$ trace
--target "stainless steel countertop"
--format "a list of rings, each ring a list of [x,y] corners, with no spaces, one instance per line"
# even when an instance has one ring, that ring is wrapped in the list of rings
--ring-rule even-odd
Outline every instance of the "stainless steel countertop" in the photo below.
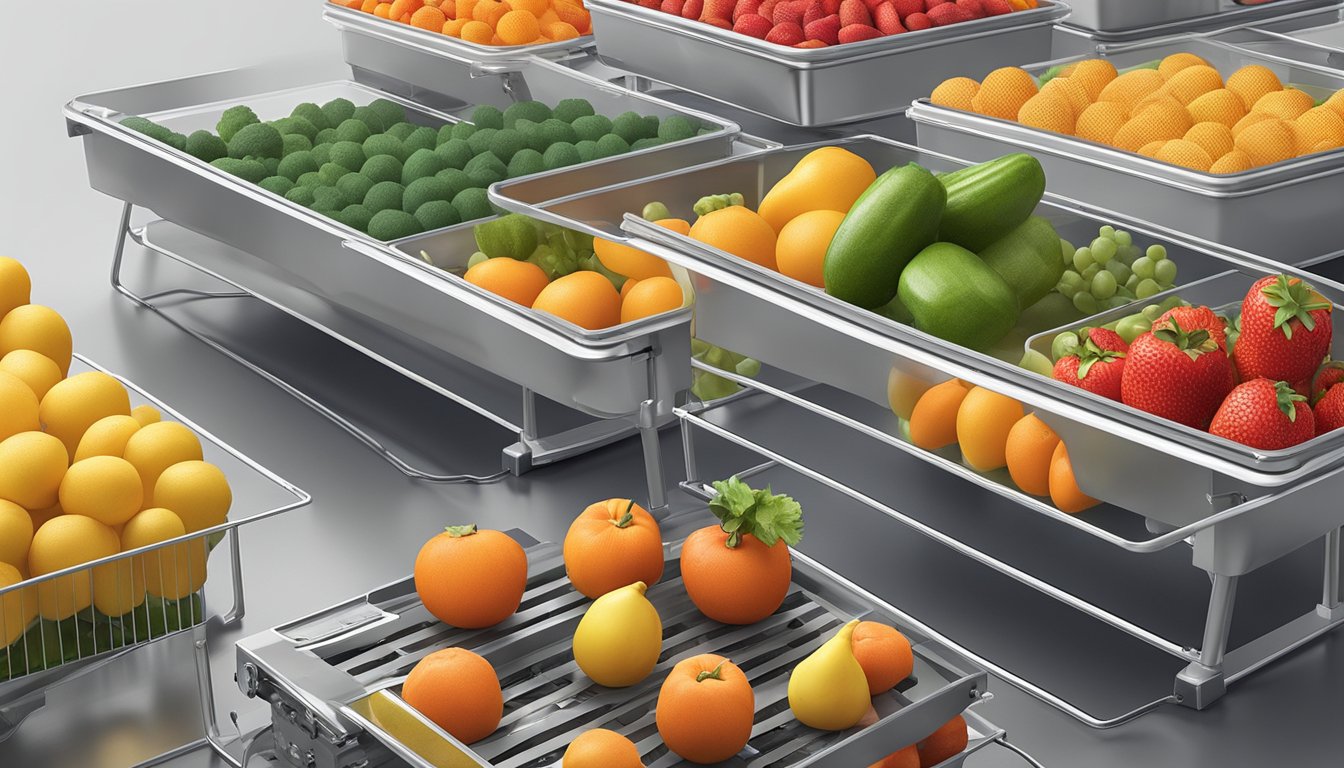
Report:
[[[319,19],[317,2],[249,0],[208,6],[125,1],[64,5],[59,19],[27,17],[0,25],[0,91],[6,99],[0,130],[6,161],[0,172],[0,252],[22,259],[33,273],[36,301],[54,306],[70,320],[79,351],[128,376],[316,497],[313,506],[241,531],[249,611],[240,630],[210,636],[216,691],[222,706],[255,721],[257,708],[232,685],[233,640],[404,576],[420,543],[441,524],[473,520],[486,526],[522,528],[538,538],[557,538],[581,507],[596,498],[643,493],[638,444],[625,442],[576,461],[483,488],[427,486],[407,480],[334,426],[260,379],[113,294],[106,279],[120,204],[88,190],[79,145],[65,136],[59,107],[74,94],[250,63],[273,53],[336,56],[338,39]],[[1001,683],[982,712],[1051,768],[1129,768],[1134,765],[1236,768],[1285,762],[1303,766],[1339,765],[1335,733],[1344,710],[1344,639],[1336,634],[1235,685],[1227,698],[1202,714],[1169,706],[1117,730],[1096,733]],[[823,497],[810,498],[807,550],[901,607],[929,606],[970,645],[1000,639],[1029,649],[1032,634],[1063,639],[1065,665],[1083,657],[1092,668],[1078,672],[1123,684],[1129,659],[1080,618],[1003,607],[995,580],[870,512]],[[199,737],[194,671],[188,636],[139,650],[52,691],[46,704],[0,747],[0,766],[20,768],[123,768]],[[458,470],[492,471],[509,436],[460,408],[449,406],[303,326],[250,303],[234,301],[184,308],[194,320],[294,374],[297,381],[429,461]],[[1201,609],[1196,588],[1136,594],[1133,584],[1102,571],[1093,575],[1105,588],[1175,622]],[[1012,515],[963,483],[911,474],[911,502]],[[1313,551],[1263,576],[1261,587],[1298,586],[1311,575]],[[181,273],[133,254],[129,277],[177,282]],[[993,747],[969,761],[976,768],[1020,766],[1018,759]],[[193,768],[223,764],[198,750],[170,763]],[[665,434],[672,479],[681,471],[674,433]],[[1044,566],[1062,560],[1056,552],[1025,553]],[[1088,564],[1084,547],[1062,559]],[[1315,595],[1297,591],[1293,599],[1309,604]]]

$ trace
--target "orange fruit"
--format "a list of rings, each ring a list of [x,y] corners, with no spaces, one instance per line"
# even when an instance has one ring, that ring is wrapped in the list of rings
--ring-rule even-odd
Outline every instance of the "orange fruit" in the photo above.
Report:
[[[957,715],[925,739],[919,742],[917,746],[921,766],[931,767],[943,762],[965,750],[969,742],[969,737],[966,723],[962,715]]]
[[[966,111],[972,111],[972,100],[981,86],[976,80],[965,77],[955,77],[943,81],[932,92],[930,96],[931,103],[944,107]]]
[[[424,0],[392,0],[391,6],[389,10],[389,17],[393,19],[399,19],[408,14],[412,14],[424,5]]]
[[[1248,65],[1239,69],[1226,79],[1226,88],[1237,94],[1242,100],[1244,106],[1249,112],[1261,97],[1269,93],[1283,90],[1283,85],[1273,71],[1261,65]]]
[[[411,16],[410,25],[422,29],[435,32],[439,32],[448,18],[439,8],[429,5],[425,5],[414,12]]]
[[[1118,72],[1110,62],[1103,59],[1090,59],[1079,62],[1068,68],[1065,76],[1069,79],[1082,85],[1088,93],[1090,102],[1097,100],[1103,89],[1118,76]]]
[[[1077,483],[1065,444],[1061,442],[1056,447],[1051,460],[1049,476],[1049,488],[1051,500],[1060,510],[1069,514],[1075,514],[1097,505],[1099,501],[1088,496],[1082,492]]]
[[[468,19],[453,19],[445,22],[442,28],[442,33],[452,37],[461,37],[461,32],[464,26],[471,21]]]
[[[699,217],[688,232],[691,238],[743,259],[771,269],[776,269],[776,232],[766,220],[756,213],[742,206],[730,206]]]
[[[1242,132],[1246,128],[1257,123],[1268,120],[1277,119],[1275,116],[1269,114],[1256,112],[1250,112],[1232,127],[1232,133],[1234,138]]]
[[[909,419],[909,432],[911,442],[918,447],[932,451],[956,443],[956,415],[970,387],[960,379],[952,379],[929,388],[917,401]]]
[[[644,768],[637,746],[626,737],[607,729],[596,728],[584,732],[574,739],[567,748],[560,763],[565,768]]]
[[[379,0],[362,0],[360,6],[360,10],[366,13],[373,13],[376,8],[380,3]]]
[[[1097,97],[1097,101],[1112,102],[1119,104],[1127,111],[1142,98],[1164,87],[1166,82],[1157,71],[1145,69],[1139,69],[1120,75],[1107,84]]]
[[[109,456],[94,456],[73,463],[65,473],[59,489],[59,503],[66,513],[89,517],[109,526],[123,525],[142,509],[144,504],[143,485],[135,467],[122,458]]]
[[[94,456],[109,456],[122,457],[130,437],[141,428],[141,424],[130,415],[114,415],[100,419],[86,430],[71,458],[72,463]]]
[[[1179,72],[1187,68],[1200,65],[1208,66],[1208,62],[1197,55],[1186,52],[1180,52],[1166,56],[1160,63],[1157,70],[1164,78],[1169,79]]]
[[[483,45],[489,43],[494,34],[493,30],[487,23],[476,20],[472,20],[465,23],[460,29],[460,37],[465,41]]]
[[[1146,144],[1138,149],[1137,153],[1142,156],[1155,159],[1158,153],[1168,140],[1157,140]]]
[[[836,231],[845,217],[846,213],[830,210],[812,210],[799,215],[787,223],[780,232],[776,245],[776,264],[782,274],[819,288],[824,288],[823,267],[827,251]]]
[[[563,557],[568,577],[576,589],[587,597],[595,599],[613,590],[638,582],[651,586],[660,581],[664,568],[663,543],[659,526],[647,510],[627,499],[612,498],[589,505],[570,525],[563,543]]]
[[[1184,107],[1167,102],[1157,102],[1149,105],[1124,124],[1111,140],[1114,147],[1133,152],[1152,141],[1175,139],[1183,136],[1193,125]]]
[[[578,271],[559,278],[547,285],[537,297],[532,306],[536,310],[549,313],[588,330],[598,330],[620,324],[621,302],[620,297],[611,281],[599,273],[588,271]]]
[[[683,289],[673,278],[658,276],[639,281],[621,300],[620,323],[626,323],[679,309],[685,304]]]
[[[1170,107],[1179,107],[1184,108],[1185,105],[1169,94],[1164,91],[1159,90],[1149,94],[1135,102],[1131,108],[1130,112],[1131,116],[1138,114],[1150,105],[1157,103],[1162,103],[1166,104]]]
[[[1006,120],[1015,120],[1023,104],[1038,92],[1035,79],[1022,69],[1015,67],[1006,67],[995,70],[985,77],[979,89],[972,99],[972,110],[980,114]]]
[[[1324,105],[1310,109],[1301,115],[1291,124],[1296,140],[1297,155],[1307,154],[1323,142],[1329,142],[1329,146],[1338,146],[1344,142],[1344,117]],[[0,362],[0,368],[4,364]]]
[[[617,274],[636,280],[641,280],[657,276],[671,277],[672,273],[666,262],[662,259],[646,252],[603,238],[594,238],[594,252],[604,267]]]
[[[551,4],[549,0],[508,0],[508,4],[512,10],[521,10],[529,12],[535,17],[540,17],[550,8]]]
[[[684,236],[688,235],[690,230],[690,223],[682,219],[674,218],[656,220],[654,223],[659,226],[677,233]]]
[[[1204,94],[1223,88],[1223,79],[1216,69],[1201,63],[1179,70],[1167,80],[1163,90],[1186,106]]]
[[[586,34],[591,28],[591,19],[589,13],[585,10],[580,2],[571,2],[567,0],[557,0],[551,5],[560,21],[570,25],[579,32]]]
[[[1175,139],[1166,142],[1153,157],[1160,161],[1198,171],[1205,172],[1209,170],[1213,160],[1210,156],[1199,144],[1183,139]]]
[[[1254,167],[1254,163],[1248,155],[1241,151],[1234,149],[1214,161],[1210,168],[1210,173],[1219,174],[1230,174],[1245,171]]]
[[[704,654],[685,659],[675,665],[661,685],[655,711],[656,724],[660,736],[670,750],[685,759],[698,764],[718,763],[734,756],[745,747],[750,737],[755,714],[755,696],[745,674],[728,659],[712,654]]]
[[[373,12],[375,16],[386,19],[390,18],[389,14],[391,6],[391,3],[384,3],[386,2],[377,4]]]
[[[1073,135],[1075,128],[1075,119],[1074,108],[1068,100],[1057,92],[1053,93],[1042,92],[1033,96],[1024,103],[1018,112],[1017,119],[1020,124],[1034,128],[1067,135]]]
[[[1291,128],[1283,120],[1272,118],[1248,126],[1235,136],[1234,142],[1236,147],[1246,153],[1256,165],[1266,165],[1287,160],[1296,156],[1296,138]]]
[[[570,40],[578,38],[580,34],[579,30],[571,24],[561,21],[549,24],[543,28],[544,35],[554,41]]]
[[[620,297],[623,303],[630,292],[639,281],[632,278],[627,278],[623,284],[619,292]]]
[[[203,459],[202,447],[198,438],[189,428],[177,422],[157,422],[142,427],[129,436],[122,457],[135,467],[143,483],[143,499],[152,501],[155,486],[160,475],[175,464],[186,461],[199,461]]]
[[[1115,135],[1128,119],[1128,113],[1122,105],[1112,102],[1097,102],[1089,106],[1078,116],[1075,126],[1075,135],[1079,138],[1103,144],[1111,144]]]
[[[520,45],[530,43],[536,40],[540,33],[540,28],[536,17],[528,11],[522,10],[510,10],[501,16],[496,27],[497,35],[508,45]]]
[[[1008,470],[1014,482],[1026,493],[1036,496],[1047,496],[1049,492],[1049,473],[1052,457],[1060,438],[1050,427],[1034,415],[1027,415],[1014,424],[1008,435],[1005,447],[1005,456]]]
[[[483,657],[462,648],[450,647],[433,653],[420,660],[411,671],[403,684],[401,695],[408,704],[451,735],[468,745],[489,736],[499,725],[503,712],[503,697],[498,677],[492,665]]]
[[[1183,138],[1200,146],[1212,158],[1218,158],[1234,149],[1234,139],[1231,129],[1227,126],[1220,123],[1210,122],[1202,122],[1195,125],[1185,134]]]
[[[1006,448],[1008,434],[1016,423],[1024,417],[1022,404],[1010,398],[980,387],[974,387],[966,394],[957,413],[956,426],[957,437],[963,457],[967,464],[978,471],[986,472],[1006,466]]]
[[[0,563],[5,563],[13,566],[26,568],[30,546],[36,527],[28,512],[15,503],[5,500],[0,500]]]
[[[1344,147],[1344,142],[1332,140],[1323,140],[1314,146],[1304,154],[1311,154],[1339,149]]]
[[[872,764],[869,768],[920,768],[921,764],[918,749],[914,744],[889,755],[876,763]]]
[[[1344,116],[1344,90],[1340,90],[1332,95],[1321,105],[1329,108],[1343,116]]]
[[[1069,103],[1075,116],[1091,105],[1093,99],[1086,87],[1080,82],[1067,77],[1056,77],[1040,89],[1042,94],[1051,94],[1062,98]]]
[[[820,210],[848,212],[856,201],[875,181],[876,173],[871,164],[862,157],[841,147],[823,147],[809,153],[797,162],[787,175],[774,184],[760,202],[757,213],[778,233],[790,222],[807,211]]]
[[[505,6],[497,0],[479,0],[474,5],[472,11],[472,19],[478,21],[489,24],[490,15],[500,8]]]
[[[1214,122],[1230,127],[1238,122],[1246,114],[1246,110],[1239,96],[1231,90],[1223,88],[1204,93],[1189,103],[1187,108],[1191,117],[1196,123],[1205,122]]]
[[[426,541],[417,555],[414,566],[414,576],[417,592],[428,611],[447,624],[461,628],[478,629],[498,624],[516,612],[525,590],[527,577],[527,557],[522,547],[514,539],[496,530],[477,530],[476,525],[451,526]]]
[[[743,535],[737,548],[726,547],[729,536],[719,525],[712,525],[693,532],[684,542],[681,561],[682,576],[686,592],[698,609],[709,618],[725,624],[748,625],[764,619],[778,609],[787,594],[791,580],[791,556],[787,545],[781,539],[768,547],[752,534]],[[752,590],[741,590],[740,584],[753,584]]]
[[[1314,101],[1310,95],[1298,89],[1287,89],[1266,94],[1257,101],[1251,111],[1273,115],[1284,120],[1293,120],[1303,114],[1314,106]]]
[[[468,282],[523,306],[531,307],[541,292],[549,285],[550,281],[545,272],[535,264],[506,257],[488,259],[468,269],[463,277]]]
[[[868,683],[870,695],[876,696],[889,691],[913,673],[913,654],[910,642],[901,632],[888,625],[871,621],[862,621],[854,629],[851,640],[852,652],[862,668]]]

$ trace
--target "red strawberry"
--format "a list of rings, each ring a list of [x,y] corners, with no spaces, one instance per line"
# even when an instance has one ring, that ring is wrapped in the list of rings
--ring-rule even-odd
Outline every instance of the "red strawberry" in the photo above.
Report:
[[[1310,394],[1312,404],[1317,403],[1334,384],[1344,381],[1344,361],[1326,361],[1317,372],[1313,380]]]
[[[982,0],[982,4],[987,16],[1005,15],[1013,12],[1013,6],[1006,0]]]
[[[757,13],[774,23],[774,10],[779,3],[779,0],[763,0],[758,9]]]
[[[886,0],[863,0],[865,6],[869,9],[870,13],[875,10],[878,5],[879,5]]]
[[[1344,427],[1344,385],[1335,385],[1330,387],[1316,404],[1314,410],[1314,416],[1316,423],[1316,435],[1320,435],[1330,431]]]
[[[1189,331],[1198,330],[1206,330],[1214,341],[1226,351],[1227,346],[1226,321],[1206,306],[1195,306],[1189,307],[1179,306],[1165,312],[1155,320],[1154,326],[1161,324],[1170,319],[1175,319],[1182,329]]]
[[[1133,407],[1199,429],[1205,428],[1232,386],[1229,362],[1225,353],[1205,330],[1186,331],[1173,319],[1161,324],[1154,324],[1152,331],[1141,335],[1130,345],[1121,383],[1122,402]]]
[[[637,0],[637,5],[655,10],[660,10],[662,4],[661,0]]]
[[[862,24],[851,24],[841,28],[838,34],[839,42],[843,44],[859,42],[880,37],[881,33],[873,27]]]
[[[738,18],[733,27],[733,31],[760,39],[765,39],[773,26],[770,21],[757,14],[747,14]]]
[[[660,7],[661,11],[674,15],[680,16],[684,5],[684,0],[662,0]]]
[[[830,15],[806,25],[804,33],[808,39],[824,42],[828,45],[835,45],[839,43],[839,32],[841,27],[838,15]]]
[[[805,29],[810,24],[829,15],[826,11],[820,0],[811,0],[805,11],[802,24]]]
[[[691,19],[698,19],[703,9],[703,0],[685,0],[683,5],[681,14],[682,18]]]
[[[924,0],[924,9],[926,13],[930,10],[939,5],[953,2],[953,0]]]
[[[823,9],[827,15],[838,14],[841,3],[842,0],[822,0]]]
[[[903,17],[903,23],[909,31],[917,31],[931,28],[934,24],[927,14],[920,12],[915,12]]]
[[[873,11],[874,23],[877,29],[885,35],[892,35],[902,33],[906,31],[900,20],[899,14],[894,5],[884,0]]]
[[[925,9],[923,0],[889,0],[897,10],[902,20],[913,13],[923,13]]]
[[[927,14],[934,26],[945,26],[974,20],[969,12],[954,3],[944,3],[929,10]]]
[[[1310,440],[1316,433],[1315,419],[1303,396],[1296,393],[1286,382],[1257,378],[1239,385],[1229,393],[1215,414],[1209,430],[1212,434],[1262,450],[1277,450],[1291,447]]]
[[[1095,328],[1090,330],[1088,337],[1079,348],[1078,353],[1059,358],[1054,367],[1053,377],[1057,380],[1116,401],[1121,400],[1121,384],[1128,346],[1118,334],[1107,329]]]
[[[795,24],[801,29],[808,4],[807,0],[789,0],[785,2],[780,2],[775,7],[773,21],[775,25],[784,24]]]
[[[820,40],[811,39],[797,44],[793,47],[801,49],[810,49],[828,47],[828,44]]]
[[[701,21],[709,21],[712,19],[722,20],[726,21],[730,19],[735,5],[735,0],[704,0],[704,4],[700,16]]]
[[[861,0],[842,0],[839,13],[839,17],[842,28],[854,25],[872,26],[872,18],[866,6]]]
[[[1332,338],[1331,304],[1301,280],[1283,275],[1270,275],[1256,282],[1243,301],[1240,322],[1241,332],[1235,350],[1236,365],[1243,382],[1260,376],[1277,381],[1295,382],[1311,377],[1329,352]]]
[[[974,19],[982,18],[986,15],[981,0],[956,0],[957,6],[964,10]]]
[[[759,9],[761,4],[761,0],[737,0],[733,12],[731,20],[736,23],[741,16],[752,14],[759,14]]]
[[[720,18],[711,18],[703,20],[704,23],[727,30],[731,30],[732,26],[732,23],[726,19]]]
[[[792,46],[804,41],[803,31],[798,24],[790,22],[776,24],[765,37],[765,41],[781,45]]]

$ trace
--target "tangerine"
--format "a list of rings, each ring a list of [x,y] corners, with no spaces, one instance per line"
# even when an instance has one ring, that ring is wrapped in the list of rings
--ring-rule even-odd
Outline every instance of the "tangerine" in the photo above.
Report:
[[[1035,79],[1024,70],[1016,67],[1004,67],[993,71],[984,78],[977,93],[972,97],[972,109],[979,114],[1006,120],[1015,120],[1020,109],[1030,98],[1039,92]]]
[[[980,88],[980,84],[976,80],[966,77],[955,77],[943,81],[932,92],[930,96],[930,102],[936,105],[964,111],[972,111],[972,100]]]
[[[660,528],[654,518],[631,499],[614,498],[589,505],[574,521],[569,528],[563,543],[563,556],[568,577],[576,589],[593,600],[613,590],[640,581],[651,587],[660,580],[664,569],[664,554]]]
[[[498,728],[503,712],[503,694],[496,671],[486,659],[468,650],[452,647],[431,653],[419,661],[411,671],[403,684],[401,694],[407,703],[441,728],[465,744],[471,744],[488,736]]]
[[[846,213],[830,210],[813,210],[801,214],[785,224],[779,234],[776,245],[775,258],[778,269],[782,274],[818,288],[824,288],[823,268],[826,254],[836,231],[845,217]]]
[[[538,295],[532,305],[533,309],[548,313],[588,330],[598,330],[619,324],[621,312],[621,299],[612,282],[599,273],[582,270],[561,277],[547,285]]]
[[[749,741],[755,714],[755,696],[743,671],[726,658],[712,654],[704,654],[685,659],[675,665],[661,686],[655,710],[655,719],[659,734],[670,750],[685,759],[698,764],[710,764],[724,761],[739,753]]]
[[[929,388],[917,401],[909,419],[910,440],[916,446],[926,450],[933,451],[955,443],[957,439],[956,424],[958,411],[970,387],[958,379],[952,379]]]
[[[854,629],[851,640],[852,652],[863,669],[871,696],[876,696],[889,691],[913,673],[913,654],[910,642],[902,633],[890,626],[878,622],[862,621]]]
[[[685,301],[681,286],[673,278],[659,276],[638,281],[622,299],[620,323],[626,323],[679,309],[684,305]]]
[[[584,732],[574,739],[566,749],[561,761],[562,768],[644,768],[639,751],[634,743],[624,736],[611,730],[596,728]]]
[[[487,259],[468,269],[462,277],[468,282],[525,307],[531,307],[540,293],[549,285],[550,281],[545,272],[536,264],[507,257]]]
[[[727,624],[748,625],[761,620],[775,612],[788,594],[792,574],[789,547],[781,539],[768,547],[752,534],[742,535],[737,547],[728,547],[729,534],[717,525],[695,530],[684,542],[681,560],[682,577],[688,595],[699,610],[709,618]],[[742,584],[752,584],[752,589],[741,589]]]
[[[961,715],[957,715],[923,740],[916,744],[921,764],[925,768],[930,768],[964,752],[969,742],[969,736],[965,720]]]
[[[1060,510],[1070,514],[1075,514],[1097,505],[1099,501],[1084,494],[1078,486],[1065,444],[1061,441],[1056,447],[1051,459],[1049,481],[1050,498]]]
[[[515,613],[521,602],[527,579],[527,558],[522,546],[505,534],[491,530],[478,530],[475,525],[450,526],[426,542],[417,555],[414,567],[414,576],[417,592],[430,613],[449,625],[471,629],[485,628],[499,623]]]
[[[956,431],[963,457],[967,464],[978,471],[986,472],[1006,466],[1006,448],[1008,435],[1014,425],[1024,417],[1022,404],[1011,398],[980,387],[974,387],[966,395],[957,411]]]
[[[776,269],[776,232],[767,221],[755,212],[741,206],[730,206],[699,217],[688,232],[690,237],[720,250],[770,269]]]
[[[1029,414],[1018,421],[1009,432],[1005,448],[1005,456],[1008,470],[1014,482],[1027,494],[1046,497],[1049,493],[1049,472],[1053,453],[1060,440],[1057,434],[1035,415]]]

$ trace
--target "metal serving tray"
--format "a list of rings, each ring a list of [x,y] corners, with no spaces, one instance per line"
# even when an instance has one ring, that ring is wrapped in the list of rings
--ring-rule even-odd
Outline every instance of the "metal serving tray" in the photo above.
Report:
[[[624,228],[635,245],[684,266],[692,273],[697,295],[697,332],[704,340],[746,353],[765,363],[883,404],[888,403],[888,378],[893,372],[930,385],[955,375],[1022,401],[1090,456],[1106,456],[1102,461],[1076,463],[1081,487],[1113,485],[1099,475],[1122,463],[1147,481],[1113,489],[1119,495],[1105,500],[1174,526],[1209,517],[1231,493],[1271,507],[1285,501],[1279,494],[1304,489],[1344,461],[1344,434],[1328,435],[1287,451],[1257,451],[1091,395],[986,355],[968,350],[836,300],[818,290],[640,220],[625,212],[648,201],[661,200],[677,212],[709,190],[742,192],[751,206],[815,144],[764,152],[633,183],[603,187],[585,195],[541,205],[530,204],[529,182],[500,183],[492,190],[498,203],[613,236]],[[1114,224],[1134,232],[1139,242],[1164,242],[1182,270],[1182,282],[1222,271],[1241,258],[1153,231],[1122,217],[1087,214],[1053,198],[1038,209],[1071,241],[1090,240],[1102,224]],[[936,172],[964,166],[960,161],[871,136],[836,143],[865,157],[879,170],[914,160]],[[1304,526],[1292,533],[1304,542],[1320,534],[1311,513],[1294,507],[1292,517]],[[1344,298],[1344,287],[1314,276],[1306,278],[1337,302]],[[1248,263],[1240,269],[1253,276],[1272,269]],[[1344,524],[1344,509],[1329,513]]]
[[[1272,0],[1253,5],[1244,5],[1233,0],[1070,0],[1071,13],[1064,24],[1100,33],[1097,39],[1104,42],[1113,42],[1122,37],[1132,39],[1139,36],[1151,38],[1192,31],[1202,25],[1230,26],[1236,24],[1245,24],[1305,9],[1326,5],[1336,0]]]
[[[1329,7],[1226,30],[1208,35],[1211,39],[1277,59],[1304,62],[1337,70],[1344,70],[1344,4]]]
[[[934,105],[920,97],[909,110],[921,147],[968,160],[984,160],[1014,151],[1027,151],[1040,158],[1054,193],[1100,209],[1119,212],[1159,226],[1287,264],[1305,264],[1340,251],[1344,238],[1344,217],[1339,217],[1337,201],[1344,193],[1344,151],[1325,152],[1236,174],[1215,175],[1182,168],[1077,138],[1034,129],[1011,122]],[[1201,56],[1226,75],[1240,66],[1259,63],[1273,70],[1284,83],[1292,83],[1320,98],[1344,87],[1344,73],[1282,57],[1272,57],[1201,37],[1102,49],[1100,53],[1027,66],[1036,75],[1053,66],[1100,55],[1122,68],[1163,58],[1172,53],[1187,51]],[[1279,236],[1289,230],[1294,237]]]
[[[796,125],[823,126],[884,116],[902,111],[912,98],[925,95],[945,77],[957,75],[980,77],[1004,63],[1036,60],[1050,48],[1051,25],[1069,13],[1064,4],[1043,0],[1039,8],[950,26],[819,49],[794,49],[618,0],[589,0],[586,4],[592,18],[600,56],[617,67],[689,90],[746,110]]]
[[[271,702],[278,752],[304,753],[314,741],[355,746],[374,756],[387,749],[417,768],[451,764],[515,768],[556,765],[568,743],[582,731],[603,726],[630,736],[651,768],[687,765],[663,746],[653,725],[653,707],[664,676],[678,660],[702,653],[726,654],[746,671],[756,694],[757,720],[747,750],[725,766],[865,766],[929,734],[985,695],[987,677],[919,623],[800,553],[793,552],[793,587],[780,610],[758,624],[738,628],[708,620],[689,602],[679,577],[680,541],[710,519],[700,507],[664,522],[668,569],[647,594],[662,616],[665,636],[659,664],[646,680],[627,689],[606,689],[592,683],[573,663],[571,637],[590,602],[570,587],[559,546],[547,544],[529,547],[529,583],[519,612],[496,627],[478,631],[459,630],[440,623],[423,608],[410,577],[307,618],[244,639],[238,643],[238,680],[245,693]],[[895,691],[875,698],[876,724],[831,735],[798,724],[785,704],[788,670],[853,617],[881,621],[897,627],[910,639],[915,651],[915,673]],[[400,685],[416,662],[437,650],[453,646],[471,649],[490,660],[504,686],[505,714],[499,731],[467,748],[415,712],[399,697]],[[287,725],[290,711],[312,718],[318,740]],[[329,768],[334,764],[319,759],[315,768]]]

